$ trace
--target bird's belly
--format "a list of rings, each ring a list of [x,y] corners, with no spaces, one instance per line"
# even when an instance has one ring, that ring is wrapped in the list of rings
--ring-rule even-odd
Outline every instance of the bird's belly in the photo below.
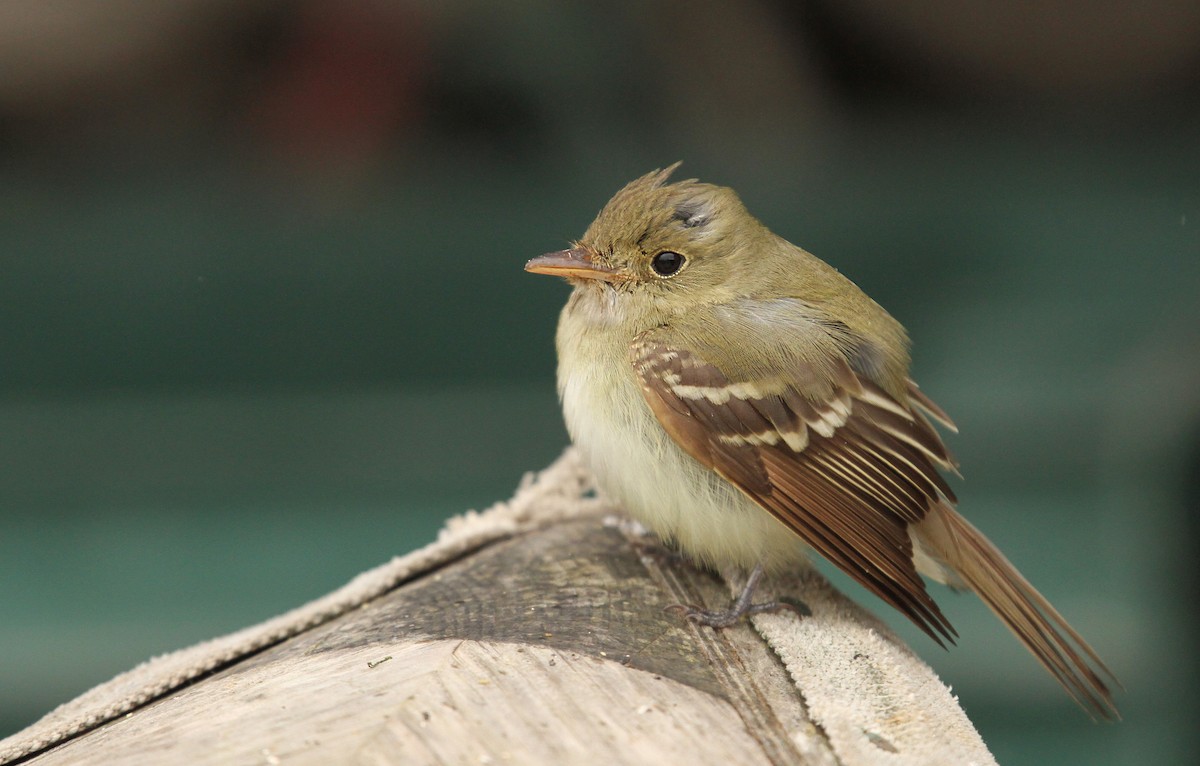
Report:
[[[805,548],[799,537],[732,485],[685,453],[661,427],[644,400],[632,372],[613,386],[613,377],[587,365],[570,364],[571,373],[560,374],[560,386],[567,429],[602,491],[620,504],[632,516],[664,539],[673,540],[682,551],[705,563],[720,567],[731,565],[749,568],[759,563],[775,571],[803,558]]]

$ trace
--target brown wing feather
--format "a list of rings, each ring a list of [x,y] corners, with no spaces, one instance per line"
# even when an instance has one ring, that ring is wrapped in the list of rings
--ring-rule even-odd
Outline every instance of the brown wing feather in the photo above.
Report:
[[[951,431],[957,433],[958,429],[956,425],[942,409],[922,392],[914,381],[908,380],[907,391],[910,401]]]
[[[826,380],[830,385],[816,395],[780,378],[732,382],[718,368],[694,354],[643,338],[631,349],[646,400],[666,430],[688,453],[741,489],[825,557],[914,622],[940,644],[957,635],[927,591],[915,567],[912,530],[925,552],[973,589],[1076,700],[1095,716],[1119,717],[1102,675],[1113,677],[1090,646],[979,532],[954,511],[955,498],[937,468],[954,469],[957,465],[924,415],[954,429],[952,421],[910,381],[907,392],[913,407],[898,402],[872,381],[857,377],[845,362],[817,374],[807,369],[790,380]]]
[[[686,451],[734,484],[788,526],[817,551],[912,620],[939,643],[954,640],[955,632],[929,594],[914,566],[909,524],[923,519],[932,503],[951,494],[934,464],[950,465],[950,459],[933,429],[869,381],[859,380],[844,362],[833,370],[832,390],[824,400],[815,399],[781,381],[730,381],[719,369],[687,351],[644,340],[634,345],[633,355],[647,401],[664,427]]]

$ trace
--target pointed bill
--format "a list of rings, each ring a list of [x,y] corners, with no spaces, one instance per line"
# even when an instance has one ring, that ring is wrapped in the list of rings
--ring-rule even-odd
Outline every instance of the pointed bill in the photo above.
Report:
[[[607,266],[596,261],[588,249],[581,247],[544,254],[528,261],[525,266],[525,270],[531,273],[542,274],[567,278],[599,280],[609,282],[625,281],[627,277]]]

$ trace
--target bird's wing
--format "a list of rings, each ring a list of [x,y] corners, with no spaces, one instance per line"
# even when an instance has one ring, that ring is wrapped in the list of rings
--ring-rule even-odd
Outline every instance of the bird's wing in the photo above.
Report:
[[[909,526],[924,519],[933,503],[955,498],[936,468],[954,464],[926,418],[853,369],[845,357],[835,352],[806,357],[759,348],[763,361],[751,373],[743,363],[739,375],[732,360],[717,360],[722,351],[689,342],[686,334],[652,331],[637,338],[631,346],[631,360],[647,402],[666,431],[693,457],[734,484],[828,559],[908,617],[939,643],[954,640],[955,631],[928,593],[914,565]],[[913,400],[938,421],[946,417],[922,396]]]

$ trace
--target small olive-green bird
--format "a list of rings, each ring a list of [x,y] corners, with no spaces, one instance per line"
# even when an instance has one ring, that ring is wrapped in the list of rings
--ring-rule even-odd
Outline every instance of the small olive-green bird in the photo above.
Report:
[[[1116,681],[1092,648],[979,531],[955,511],[956,497],[937,470],[956,466],[929,420],[955,430],[950,418],[909,379],[909,343],[903,327],[848,279],[815,256],[775,235],[748,213],[733,190],[691,180],[667,183],[675,166],[640,177],[617,192],[573,248],[531,259],[525,270],[567,278],[573,288],[557,330],[558,385],[569,433],[603,491],[647,527],[703,563],[719,567],[736,565],[751,573],[744,591],[727,612],[683,608],[689,620],[724,628],[748,614],[778,609],[779,603],[752,604],[752,592],[764,571],[779,571],[814,549],[914,622],[941,645],[956,632],[928,593],[921,576],[975,592],[1079,703],[1095,716],[1119,717],[1103,675]]]

